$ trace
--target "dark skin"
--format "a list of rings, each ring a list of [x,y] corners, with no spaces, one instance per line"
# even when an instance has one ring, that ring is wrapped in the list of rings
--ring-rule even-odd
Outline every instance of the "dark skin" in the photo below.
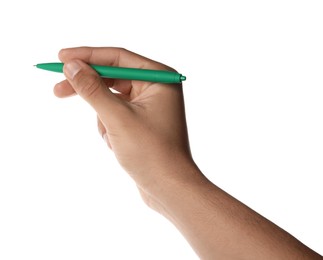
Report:
[[[97,113],[99,132],[112,150],[120,164],[135,181],[144,201],[147,205],[167,218],[175,225],[188,241],[201,259],[323,259],[320,255],[309,248],[285,231],[251,209],[219,188],[208,180],[195,164],[190,152],[186,123],[183,94],[181,85],[171,85],[145,82],[105,79],[100,78],[86,63],[115,66],[167,70],[174,70],[169,67],[126,50],[118,48],[96,48],[82,47],[62,50],[59,54],[60,60],[65,63],[64,72],[67,79],[57,84],[54,89],[55,96],[64,97],[78,94],[92,106]]]

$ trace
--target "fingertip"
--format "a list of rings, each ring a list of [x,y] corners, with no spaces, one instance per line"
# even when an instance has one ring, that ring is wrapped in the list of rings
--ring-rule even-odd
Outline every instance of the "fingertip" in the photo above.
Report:
[[[72,87],[71,87],[67,81],[63,81],[59,83],[58,83],[54,86],[53,91],[54,95],[59,98],[63,98],[72,96],[76,95],[76,93]]]
[[[53,92],[56,97],[61,98],[65,97],[65,96],[63,92],[62,87],[60,83],[59,83],[55,85],[53,89]]]
[[[82,67],[85,67],[85,63],[84,65],[83,62],[76,60],[72,60],[64,64],[64,66],[63,70],[65,75],[69,80],[73,80],[76,75],[77,74],[81,71]]]
[[[63,61],[65,56],[66,50],[68,50],[64,48],[60,50],[58,54],[58,56],[59,60]]]
[[[68,60],[77,58],[82,59],[83,59],[84,53],[87,55],[90,53],[92,48],[83,46],[85,47],[75,47],[63,48],[59,51],[58,56],[58,57],[62,62],[66,62]]]

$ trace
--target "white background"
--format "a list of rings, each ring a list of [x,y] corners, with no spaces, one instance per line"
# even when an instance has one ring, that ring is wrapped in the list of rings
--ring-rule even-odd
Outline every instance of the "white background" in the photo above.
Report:
[[[183,1],[165,0],[156,2],[147,0],[89,1],[18,1],[0,2],[1,49],[0,126],[0,259],[198,259],[174,226],[144,205],[133,182],[119,166],[113,154],[105,145],[96,130],[96,114],[80,97],[57,99],[52,92],[54,84],[63,79],[63,75],[38,70],[33,67],[35,63],[57,61],[57,54],[60,48],[85,45],[123,47],[170,65],[188,77],[184,85],[188,125],[193,155],[198,165],[208,178],[232,195],[274,222],[323,255],[322,175],[323,171],[323,76],[323,1],[274,0],[270,1]]]

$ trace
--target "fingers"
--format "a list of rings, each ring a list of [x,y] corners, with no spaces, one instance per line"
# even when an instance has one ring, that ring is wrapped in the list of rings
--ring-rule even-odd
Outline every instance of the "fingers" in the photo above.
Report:
[[[76,93],[72,86],[70,85],[68,81],[65,80],[55,85],[54,90],[53,90],[55,95],[60,98],[63,98],[72,96],[76,95]]]
[[[56,96],[60,98],[63,98],[73,96],[77,94],[71,85],[67,80],[65,80],[61,82],[56,84],[54,87],[53,91]],[[113,86],[114,89],[121,93],[127,94],[130,92],[129,87],[126,86],[121,88],[115,87]],[[107,87],[112,87],[113,83],[114,85],[114,80],[106,78],[103,78],[103,80]]]
[[[70,85],[78,95],[79,95],[89,103],[96,111],[100,116],[101,119],[105,121],[112,115],[117,116],[115,112],[119,110],[123,105],[120,99],[115,96],[109,89],[105,83],[99,75],[89,66],[85,63],[79,60],[72,60],[64,64],[64,73]]]
[[[59,59],[64,63],[72,59],[78,59],[82,60],[87,63],[91,64],[111,66],[128,67],[152,69],[169,69],[167,66],[137,54],[122,48],[106,47],[99,47],[95,48],[91,47],[79,47],[75,48],[71,48],[63,49],[59,52]]]

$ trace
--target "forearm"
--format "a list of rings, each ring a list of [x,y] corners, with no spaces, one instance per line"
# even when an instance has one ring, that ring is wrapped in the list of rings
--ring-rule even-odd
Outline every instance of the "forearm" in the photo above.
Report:
[[[168,166],[168,170],[173,169],[174,176],[178,176],[177,171],[186,172],[180,176],[186,176],[181,180],[178,178],[173,180],[169,180],[163,185],[163,189],[153,195],[154,206],[153,207],[166,217],[180,230],[199,256],[203,259],[323,259],[321,257],[289,234],[271,222],[261,216],[208,181],[193,163],[181,163],[177,162],[174,166]]]

